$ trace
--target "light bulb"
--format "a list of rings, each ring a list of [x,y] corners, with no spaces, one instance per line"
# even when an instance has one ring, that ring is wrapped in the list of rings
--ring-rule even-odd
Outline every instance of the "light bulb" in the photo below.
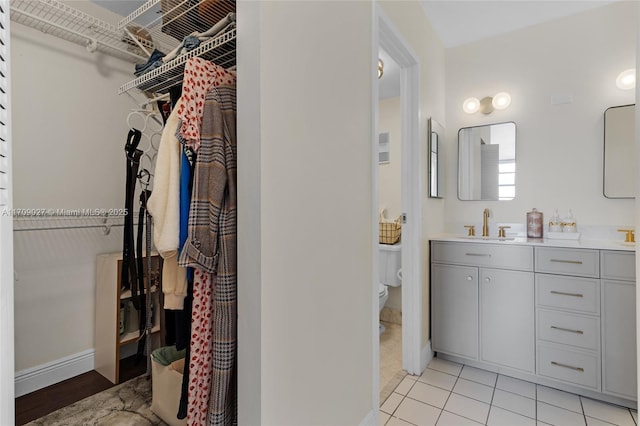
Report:
[[[506,109],[510,104],[511,102],[511,96],[506,92],[500,92],[493,97],[492,104],[495,109],[500,110]]]
[[[463,103],[463,110],[467,113],[472,114],[478,111],[480,106],[480,102],[477,98],[473,97],[466,99]]]
[[[616,80],[617,87],[623,90],[629,90],[635,88],[636,84],[636,69],[627,69],[619,74]]]

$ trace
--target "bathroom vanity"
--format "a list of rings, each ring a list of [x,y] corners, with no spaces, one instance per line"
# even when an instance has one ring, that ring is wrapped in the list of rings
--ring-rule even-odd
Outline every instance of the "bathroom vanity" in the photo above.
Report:
[[[433,350],[445,358],[530,381],[635,408],[637,398],[636,381],[635,244],[514,238],[501,241],[458,237],[443,237],[431,240],[431,333]]]

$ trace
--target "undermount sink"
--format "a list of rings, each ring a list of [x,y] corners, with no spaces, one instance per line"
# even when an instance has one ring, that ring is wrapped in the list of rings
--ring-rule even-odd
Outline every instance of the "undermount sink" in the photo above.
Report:
[[[515,240],[515,237],[506,237],[486,236],[460,236],[462,237],[457,237],[463,239],[478,240],[495,241],[511,241]]]

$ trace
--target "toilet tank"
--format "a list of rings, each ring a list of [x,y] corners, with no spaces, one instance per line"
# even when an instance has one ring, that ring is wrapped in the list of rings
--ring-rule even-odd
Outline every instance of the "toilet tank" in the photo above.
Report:
[[[385,285],[389,286],[396,287],[401,285],[401,280],[398,275],[401,268],[401,243],[393,245],[379,244],[379,266],[380,282]]]

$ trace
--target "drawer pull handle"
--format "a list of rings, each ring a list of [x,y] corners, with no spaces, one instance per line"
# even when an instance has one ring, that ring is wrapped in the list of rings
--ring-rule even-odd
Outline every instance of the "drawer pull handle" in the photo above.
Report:
[[[468,256],[488,257],[491,257],[491,254],[477,253],[464,253]]]
[[[580,265],[584,263],[581,261],[572,260],[554,259],[549,260],[552,262],[560,263],[564,263],[575,264]]]
[[[553,326],[553,325],[549,327],[552,329],[569,332],[583,335],[585,333],[581,330],[575,330],[561,327]]]
[[[580,372],[584,372],[584,369],[580,367],[576,367],[560,363],[554,361],[550,361],[552,365],[570,369]]]
[[[551,294],[562,295],[567,296],[578,297],[582,298],[583,296],[583,294],[573,293],[562,292],[553,290],[550,291]]]

